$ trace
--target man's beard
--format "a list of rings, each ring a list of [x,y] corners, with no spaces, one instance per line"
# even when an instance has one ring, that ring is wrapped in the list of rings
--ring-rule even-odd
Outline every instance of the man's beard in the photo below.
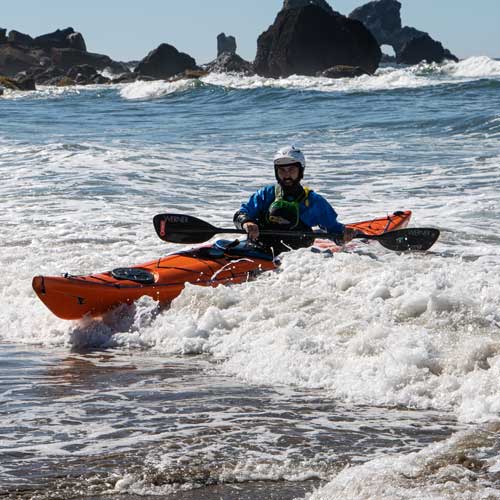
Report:
[[[282,188],[285,193],[286,194],[288,194],[292,195],[297,193],[302,190],[302,188],[300,184],[301,179],[299,178],[298,178],[294,180],[292,179],[278,179],[278,182]]]

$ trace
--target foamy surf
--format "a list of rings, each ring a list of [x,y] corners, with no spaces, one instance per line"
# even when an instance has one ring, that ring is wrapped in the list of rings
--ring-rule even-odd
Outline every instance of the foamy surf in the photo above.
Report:
[[[500,468],[497,437],[500,427],[496,424],[485,427],[458,433],[445,442],[431,445],[422,451],[404,456],[389,456],[370,461],[365,464],[347,468],[337,475],[329,484],[306,496],[307,500],[356,500],[360,498],[374,498],[385,500],[398,498],[443,500],[500,499],[500,492],[498,488],[498,472]]]
[[[462,78],[477,78],[500,77],[500,61],[484,56],[474,57],[468,58],[457,63],[446,63],[443,67],[446,72],[454,76]]]
[[[373,76],[366,75],[354,78],[333,79],[321,77],[311,77],[295,75],[285,78],[273,79],[256,76],[246,77],[235,75],[218,74],[214,73],[202,78],[203,82],[212,85],[243,90],[250,90],[268,88],[276,88],[294,90],[301,90],[325,92],[368,92],[372,91],[405,88],[417,88],[442,83],[425,80],[406,70],[395,70],[391,68]]]
[[[276,79],[257,76],[246,77],[239,75],[221,74],[213,73],[201,79],[208,84],[230,88],[250,90],[262,88],[278,88],[294,90],[302,90],[326,92],[368,92],[384,90],[415,89],[439,85],[449,85],[461,83],[465,78],[469,80],[500,76],[500,62],[486,57],[474,57],[458,62],[445,62],[441,64],[432,64],[422,63],[410,67],[388,66],[379,68],[374,76],[366,75],[354,78],[347,78],[333,79],[321,77],[312,77],[293,75],[287,78]]]
[[[186,80],[180,80],[172,82],[162,80],[152,81],[139,81],[132,83],[123,85],[123,87],[120,91],[120,95],[125,99],[131,100],[144,99],[154,99],[163,97],[167,95],[194,89],[198,84],[196,80],[190,79]]]
[[[500,332],[498,263],[485,270],[481,261],[464,263],[460,258],[444,259],[440,256],[404,257],[382,254],[377,258],[372,254],[340,254],[328,259],[304,250],[285,257],[280,272],[264,275],[255,282],[232,287],[206,288],[189,285],[167,311],[158,312],[153,300],[143,298],[133,307],[116,311],[103,322],[92,322],[72,330],[72,343],[78,347],[95,345],[147,349],[167,354],[207,354],[215,359],[221,372],[252,384],[270,384],[328,390],[332,398],[357,404],[398,405],[414,408],[453,411],[461,422],[486,422],[498,419],[500,404],[497,382],[500,378]]]

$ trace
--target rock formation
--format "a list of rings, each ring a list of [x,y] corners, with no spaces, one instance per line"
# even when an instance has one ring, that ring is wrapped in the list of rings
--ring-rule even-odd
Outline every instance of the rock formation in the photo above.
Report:
[[[379,45],[390,45],[394,49],[397,63],[414,64],[425,59],[429,62],[441,62],[446,59],[459,60],[448,50],[443,48],[441,44],[435,41],[426,33],[412,27],[403,27],[400,14],[401,4],[398,0],[374,0],[356,9],[348,17],[360,21],[372,32]],[[423,38],[420,42],[413,43],[414,40]],[[410,42],[410,50],[404,48]],[[407,58],[405,54],[411,53],[411,57]],[[416,49],[417,45],[420,49]]]
[[[292,74],[313,75],[337,65],[358,66],[368,73],[373,73],[378,67],[381,57],[381,52],[377,41],[361,22],[346,17],[334,12],[330,13],[322,7],[312,4],[303,7],[282,9],[278,14],[273,24],[259,38],[256,58],[254,64],[255,71],[260,75],[268,77],[286,77]],[[284,2],[288,5],[292,2]]]
[[[40,59],[45,55],[43,51],[37,49],[33,50],[23,46],[19,46],[11,43],[8,43],[0,45],[0,75],[11,77],[14,77],[19,72],[26,71],[40,66]]]
[[[35,83],[33,79],[29,77],[23,76],[17,79],[14,79],[0,76],[0,86],[12,90],[23,90],[25,91],[36,90]]]
[[[73,67],[66,73],[66,77],[71,79],[77,84],[87,84],[91,83],[96,84],[102,84],[109,83],[110,80],[98,73],[96,68],[87,64],[85,65],[77,66]]]
[[[220,33],[217,37],[217,57],[224,53],[235,54],[237,49],[236,40],[234,36],[226,36],[225,33]]]
[[[89,65],[99,70],[109,69],[111,72],[120,73],[128,72],[128,69],[122,64],[112,60],[111,58],[105,55],[81,51],[76,49],[68,48],[54,48],[50,50],[52,64],[66,72],[74,66]]]
[[[65,72],[59,68],[54,67],[56,66],[42,67],[42,66],[33,70],[30,70],[29,74],[34,80],[37,84],[50,85],[57,85],[60,80],[65,77]],[[27,72],[17,74],[19,75],[23,74],[27,74]]]
[[[218,54],[216,59],[202,66],[204,71],[208,72],[227,73],[237,73],[247,75],[251,75],[255,74],[252,63],[246,61],[237,54],[236,53],[236,39],[232,36],[226,36],[223,32],[217,36],[217,52]]]
[[[80,78],[79,83],[89,83],[104,82],[105,78],[97,75],[96,71],[107,69],[118,74],[129,73],[129,69],[124,65],[115,61],[104,55],[87,52],[83,36],[72,28],[67,28],[34,38],[12,29],[6,38],[6,29],[0,29],[0,75],[19,78],[30,78],[39,84],[55,84],[60,78],[67,78],[66,73],[73,68],[85,65],[91,66],[95,70],[89,79]]]
[[[204,66],[205,69],[210,72],[225,73],[237,73],[249,76],[255,74],[252,63],[244,60],[238,55],[234,53],[224,52],[218,56],[216,60]]]
[[[29,47],[33,46],[33,41],[34,41],[32,37],[26,34],[19,32],[15,30],[11,30],[9,33],[7,41],[12,44]]]
[[[73,28],[69,27],[63,30],[60,30],[37,37],[33,40],[33,44],[38,47],[47,48],[71,48],[85,52],[87,51],[85,42],[81,33],[75,32]]]
[[[441,43],[432,39],[428,34],[413,38],[404,44],[397,57],[396,62],[413,65],[425,60],[429,63],[434,62],[441,62],[446,59],[451,59],[456,60],[456,58],[445,49],[443,47]]]
[[[398,1],[390,0],[376,0],[363,5],[353,10],[349,16],[352,19],[356,19],[362,22],[370,30],[377,40],[380,45],[399,45],[399,41],[397,36],[402,28],[402,23],[400,13],[401,5]]]
[[[330,14],[337,14],[325,0],[284,0],[282,10],[301,8],[311,5],[317,6],[321,8]]]
[[[76,32],[68,35],[67,40],[69,47],[74,49],[83,51],[87,51],[86,45],[84,40],[82,34],[78,32]]]
[[[199,69],[196,64],[195,60],[187,54],[180,52],[170,44],[163,43],[151,52],[142,60],[138,64],[134,71],[138,75],[143,76],[147,76],[160,79],[166,79],[186,70],[190,70]]]

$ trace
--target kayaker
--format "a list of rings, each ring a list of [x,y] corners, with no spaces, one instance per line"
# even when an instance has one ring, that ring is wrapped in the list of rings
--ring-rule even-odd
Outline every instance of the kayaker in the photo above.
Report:
[[[274,168],[277,184],[265,186],[252,195],[248,201],[242,204],[239,210],[234,214],[234,221],[236,228],[246,230],[250,241],[257,242],[276,253],[294,248],[306,247],[312,244],[312,238],[291,238],[260,236],[260,229],[275,229],[304,231],[310,231],[316,226],[325,231],[339,234],[338,241],[345,243],[352,239],[354,231],[337,221],[337,213],[326,199],[309,188],[301,185],[306,164],[305,157],[301,150],[293,146],[288,146],[278,150],[274,157]]]

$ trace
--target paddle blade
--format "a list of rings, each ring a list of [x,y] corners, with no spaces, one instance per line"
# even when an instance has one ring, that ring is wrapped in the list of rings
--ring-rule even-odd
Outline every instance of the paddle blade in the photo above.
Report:
[[[191,216],[178,214],[159,214],[153,217],[153,223],[158,236],[164,241],[174,243],[189,244],[202,243],[210,239],[217,233],[217,229],[210,224],[206,222]]]
[[[376,237],[377,241],[384,247],[394,251],[424,251],[429,249],[437,240],[440,234],[439,230],[432,228],[408,228],[406,229],[397,230],[385,233]]]

